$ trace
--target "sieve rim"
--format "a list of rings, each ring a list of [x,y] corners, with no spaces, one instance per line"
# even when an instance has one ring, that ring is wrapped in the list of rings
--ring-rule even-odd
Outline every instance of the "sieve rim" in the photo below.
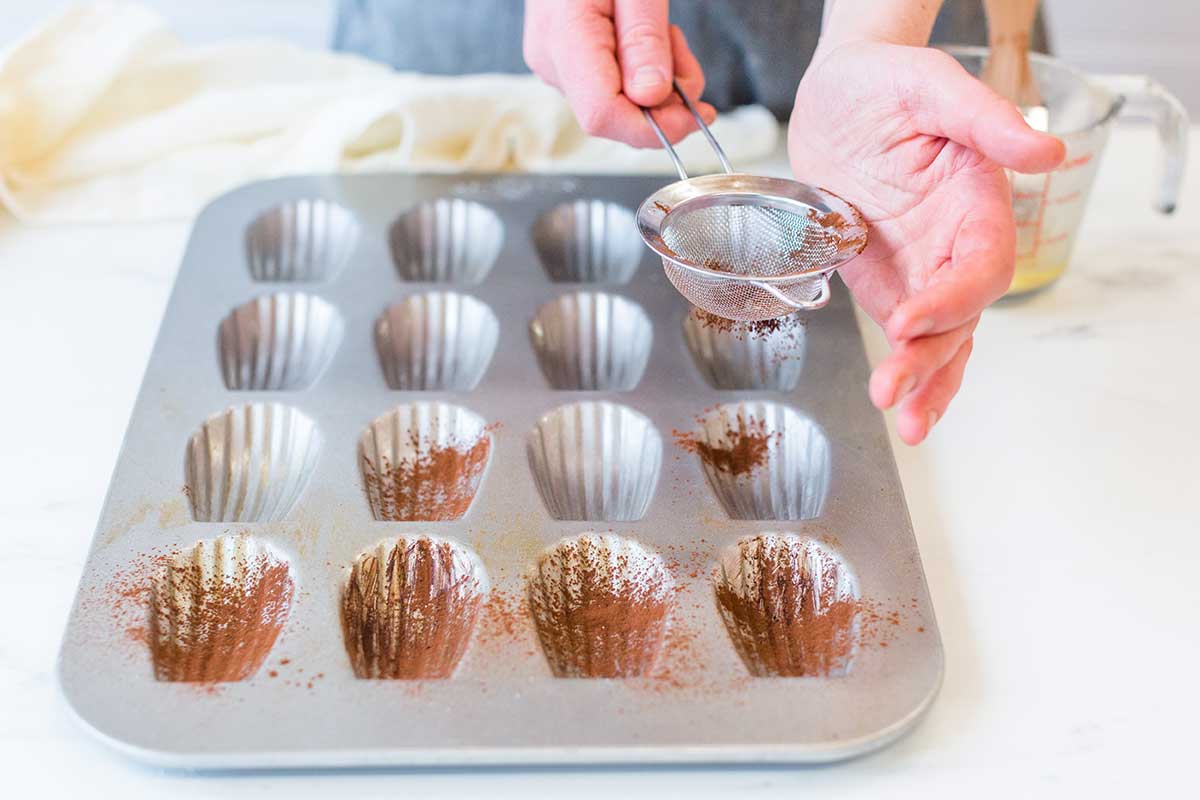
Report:
[[[867,223],[857,208],[833,192],[792,180],[739,173],[700,176],[675,182],[660,189],[643,202],[636,214],[639,232],[646,245],[665,261],[679,268],[706,278],[752,283],[776,284],[793,282],[829,274],[860,254],[867,245]],[[830,262],[822,267],[776,275],[751,275],[719,270],[685,259],[672,250],[662,238],[664,224],[676,210],[721,195],[755,197],[763,204],[779,207],[798,206],[821,213],[836,213],[845,222],[834,229],[841,242],[846,244]]]

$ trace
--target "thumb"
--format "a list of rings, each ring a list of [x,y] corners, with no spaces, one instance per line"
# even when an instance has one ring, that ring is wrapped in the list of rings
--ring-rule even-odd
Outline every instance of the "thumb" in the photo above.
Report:
[[[658,106],[671,95],[673,70],[668,17],[668,0],[616,0],[614,8],[614,23],[617,40],[617,52],[622,74],[623,93],[636,104],[648,107]]]
[[[933,49],[922,49],[914,54],[920,61],[909,74],[916,84],[910,87],[910,101],[916,127],[923,133],[949,139],[970,148],[1003,167],[1026,173],[1048,172],[1058,166],[1065,157],[1065,146],[1058,138],[1031,128],[1015,105],[1002,97],[969,73],[949,54]]]

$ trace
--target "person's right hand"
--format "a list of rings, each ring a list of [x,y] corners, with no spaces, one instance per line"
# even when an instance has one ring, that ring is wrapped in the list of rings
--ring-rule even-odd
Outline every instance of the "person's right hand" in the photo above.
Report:
[[[668,22],[668,0],[527,0],[525,7],[524,58],[532,71],[564,94],[583,130],[588,134],[614,139],[639,147],[661,146],[638,106],[655,108],[654,116],[670,141],[676,143],[696,128],[695,122],[672,88],[673,77],[695,102],[705,87],[702,71],[681,30]],[[716,118],[715,108],[697,101],[698,110],[708,124]]]

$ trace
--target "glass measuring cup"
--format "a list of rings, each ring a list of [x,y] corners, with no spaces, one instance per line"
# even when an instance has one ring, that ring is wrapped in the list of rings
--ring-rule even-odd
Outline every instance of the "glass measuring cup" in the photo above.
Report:
[[[1008,295],[1018,295],[1046,287],[1065,271],[1112,123],[1118,118],[1147,119],[1155,123],[1162,149],[1154,208],[1166,215],[1174,211],[1182,179],[1187,145],[1188,117],[1181,103],[1161,86],[1146,76],[1122,75],[1090,76],[1044,55],[1030,54],[1030,64],[1049,112],[1049,131],[1062,139],[1068,152],[1062,166],[1044,176],[1011,173],[1014,211],[1017,226],[1016,271]],[[987,57],[987,47],[944,47],[972,74],[979,76]]]

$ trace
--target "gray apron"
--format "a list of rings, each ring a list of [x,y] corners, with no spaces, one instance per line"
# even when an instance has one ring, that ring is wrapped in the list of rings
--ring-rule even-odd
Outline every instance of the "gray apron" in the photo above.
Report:
[[[796,88],[817,44],[823,0],[671,0],[670,19],[681,27],[704,70],[707,84],[703,98],[721,110],[753,103],[763,104],[782,120],[790,114]],[[527,73],[522,54],[522,0],[339,0],[333,47],[387,63],[400,70],[439,74],[461,74],[485,72]],[[981,0],[947,0],[936,22],[932,41],[937,43],[986,44],[986,27]],[[1040,19],[1034,34],[1034,50],[1046,51],[1044,27]]]

